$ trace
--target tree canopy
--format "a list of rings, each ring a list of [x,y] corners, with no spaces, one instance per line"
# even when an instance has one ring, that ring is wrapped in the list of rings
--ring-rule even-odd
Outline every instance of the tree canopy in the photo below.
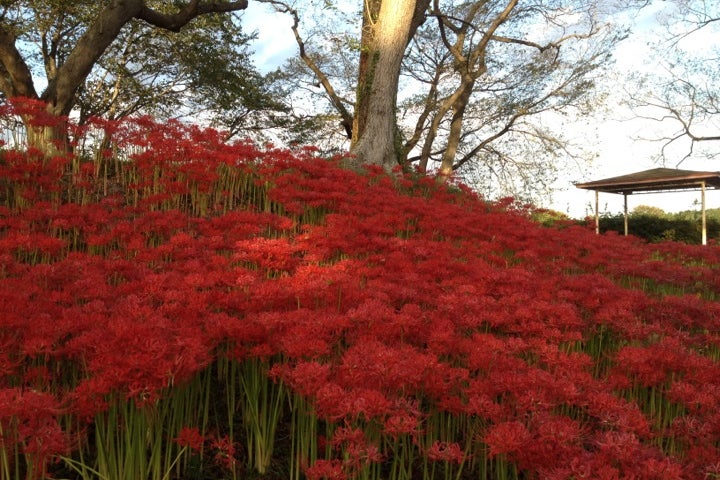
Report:
[[[285,110],[267,88],[265,79],[255,71],[246,47],[250,37],[243,33],[238,20],[230,14],[247,8],[247,0],[231,2],[189,0],[169,3],[155,0],[113,0],[107,2],[14,0],[0,4],[0,91],[6,98],[23,97],[44,101],[51,115],[67,115],[77,109],[82,120],[93,114],[115,118],[138,112],[167,116],[173,113],[195,114],[208,113],[233,132],[254,113],[261,111],[280,111]],[[46,141],[48,131],[41,131],[39,140],[30,139],[31,144]],[[62,132],[50,132],[50,140],[62,136]]]

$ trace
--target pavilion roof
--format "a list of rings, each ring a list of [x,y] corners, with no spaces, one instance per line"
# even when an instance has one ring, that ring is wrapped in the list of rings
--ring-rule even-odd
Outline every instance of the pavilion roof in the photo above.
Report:
[[[675,190],[692,190],[700,188],[704,181],[706,188],[720,188],[720,172],[695,171],[666,168],[656,168],[630,174],[582,183],[574,183],[577,188],[613,193],[628,194],[657,192]]]

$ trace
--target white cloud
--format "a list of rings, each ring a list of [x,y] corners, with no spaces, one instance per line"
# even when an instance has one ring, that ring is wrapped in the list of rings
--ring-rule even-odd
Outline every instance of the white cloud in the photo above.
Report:
[[[269,72],[279,67],[289,58],[297,54],[297,46],[291,29],[293,21],[288,14],[278,12],[269,5],[258,2],[249,2],[248,8],[241,15],[243,29],[247,33],[257,33],[257,39],[253,41],[252,46],[254,53],[253,59],[257,68],[262,72]]]

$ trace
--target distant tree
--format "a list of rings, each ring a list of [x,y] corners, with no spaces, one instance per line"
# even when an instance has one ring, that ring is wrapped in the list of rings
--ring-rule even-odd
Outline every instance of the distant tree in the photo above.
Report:
[[[573,225],[581,223],[576,220],[571,219],[567,214],[557,211],[549,209],[538,209],[530,211],[530,218],[543,226],[561,228]]]
[[[700,244],[702,238],[699,205],[698,209],[672,213],[668,213],[658,207],[639,205],[631,212],[628,224],[630,234],[643,238],[650,242],[657,242],[671,240],[694,244]],[[614,215],[604,215],[600,217],[600,228],[602,232],[615,231],[622,234],[624,230],[625,222],[623,213]],[[707,209],[706,214],[707,238],[717,240],[720,236],[720,209]]]
[[[118,72],[125,69],[125,74],[115,78],[117,84],[121,79],[138,81],[143,61],[151,62],[158,56],[168,55],[157,48],[169,45],[157,32],[163,31],[178,32],[196,18],[211,14],[227,13],[247,8],[247,0],[230,2],[197,0],[166,2],[143,0],[112,0],[107,2],[56,0],[41,2],[33,0],[11,0],[0,3],[0,91],[6,98],[23,97],[42,100],[47,104],[47,113],[54,116],[68,115],[84,93],[86,99],[94,87],[85,83],[101,60],[105,63],[107,72]],[[66,133],[62,126],[35,128],[28,124],[28,141],[35,146],[47,148],[53,140],[62,142]],[[38,62],[42,64],[45,80],[43,90],[38,93],[35,76],[39,73],[34,67]],[[175,50],[169,56],[179,64],[188,52]],[[118,58],[102,58],[112,46]],[[150,47],[139,56],[137,49],[142,44]],[[122,45],[112,45],[119,40],[131,41]],[[143,27],[133,26],[134,22],[143,22]],[[162,70],[157,70],[157,79],[163,75]],[[204,55],[213,55],[209,49]],[[108,92],[112,95],[120,90]]]
[[[658,207],[651,206],[645,205],[639,205],[632,209],[631,215],[640,215],[653,216],[661,218],[668,216],[665,211]]]

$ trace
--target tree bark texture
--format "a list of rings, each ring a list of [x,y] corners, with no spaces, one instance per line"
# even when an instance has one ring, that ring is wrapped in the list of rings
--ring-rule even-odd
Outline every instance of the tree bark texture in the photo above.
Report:
[[[398,85],[402,59],[410,39],[423,20],[425,11],[429,4],[429,0],[368,0],[366,4],[363,25],[356,108],[353,123],[353,138],[351,150],[361,164],[379,165],[389,170],[397,165],[400,151],[400,144],[396,137],[397,129],[395,112]]]

